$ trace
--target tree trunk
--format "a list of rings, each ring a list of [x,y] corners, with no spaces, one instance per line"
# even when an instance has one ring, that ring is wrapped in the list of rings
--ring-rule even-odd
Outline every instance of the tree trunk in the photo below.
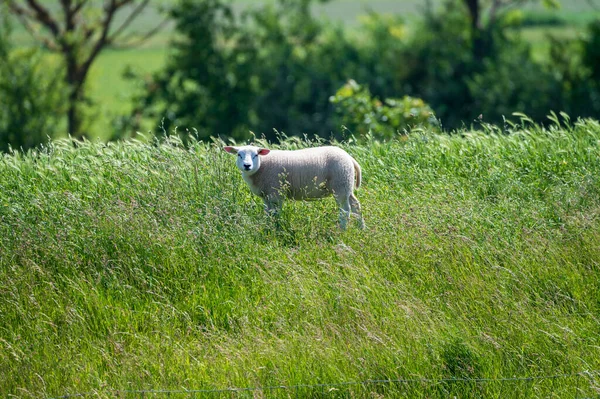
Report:
[[[63,55],[66,65],[66,72],[65,81],[69,91],[67,109],[67,115],[68,133],[75,138],[80,138],[85,137],[85,132],[82,131],[82,124],[81,105],[85,100],[85,92],[84,85],[91,61],[81,64],[77,62],[75,51],[69,47],[65,47],[63,51]]]
[[[71,89],[68,98],[68,106],[67,115],[68,131],[71,136],[78,138],[83,136],[81,129],[81,122],[79,113],[79,109],[78,105],[80,101],[80,95],[79,90]]]
[[[479,0],[464,0],[464,1],[468,8],[471,20],[471,26],[472,48],[473,54],[475,58],[480,60],[484,57],[485,53],[485,45],[483,37],[484,33],[481,24],[481,8]]]
[[[79,109],[78,105],[81,99],[81,80],[79,79],[78,66],[71,48],[68,47],[63,50],[63,54],[66,65],[66,71],[65,82],[67,85],[69,91],[67,109],[67,123],[68,133],[74,137],[81,137],[81,120],[79,114]]]

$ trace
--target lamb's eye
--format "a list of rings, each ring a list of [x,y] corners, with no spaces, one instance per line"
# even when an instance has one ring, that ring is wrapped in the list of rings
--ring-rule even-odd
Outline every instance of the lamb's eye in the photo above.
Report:
[[[242,158],[242,155],[240,154],[237,155],[239,156],[237,157]]]

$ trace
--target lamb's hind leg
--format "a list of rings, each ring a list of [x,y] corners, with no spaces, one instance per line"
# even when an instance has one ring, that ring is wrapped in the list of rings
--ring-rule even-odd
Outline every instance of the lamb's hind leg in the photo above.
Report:
[[[341,230],[346,230],[347,224],[350,217],[351,209],[349,196],[336,196],[336,200],[338,204],[339,208],[339,225]]]
[[[351,209],[351,213],[355,214],[358,218],[360,228],[363,229],[365,228],[365,225],[363,217],[362,218],[361,206],[358,200],[355,196],[354,194],[350,194],[349,201]]]

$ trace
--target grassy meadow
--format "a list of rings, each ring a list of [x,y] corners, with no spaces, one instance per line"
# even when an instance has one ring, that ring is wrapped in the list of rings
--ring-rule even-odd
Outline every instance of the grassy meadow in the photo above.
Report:
[[[54,397],[81,394],[85,397],[121,397],[151,395],[157,397],[400,397],[590,398],[600,396],[600,123],[556,118],[546,129],[523,120],[507,132],[486,125],[483,132],[461,131],[449,136],[417,131],[391,142],[341,143],[363,167],[363,185],[357,192],[367,224],[365,231],[352,226],[345,233],[336,229],[337,211],[333,200],[286,203],[277,229],[263,213],[261,201],[251,195],[234,166],[234,158],[220,149],[220,143],[192,143],[185,148],[176,138],[152,143],[137,141],[103,144],[53,141],[40,151],[0,157],[0,390],[6,397]],[[296,148],[320,144],[289,139],[281,147]]]

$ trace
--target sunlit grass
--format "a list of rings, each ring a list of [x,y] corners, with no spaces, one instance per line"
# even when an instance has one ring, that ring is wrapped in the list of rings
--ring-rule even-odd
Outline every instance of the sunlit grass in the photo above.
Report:
[[[171,389],[176,390],[311,385],[290,390],[254,391],[269,397],[329,395],[371,397],[592,397],[598,390],[598,375],[485,383],[466,382],[339,385],[331,389],[313,385],[384,379],[486,379],[560,375],[600,369],[599,283],[600,124],[590,121],[543,129],[524,122],[507,135],[488,125],[485,132],[462,131],[450,136],[417,132],[393,142],[343,145],[363,166],[364,185],[358,191],[368,228],[337,231],[335,201],[287,202],[279,231],[263,213],[261,203],[248,192],[230,157],[216,145],[193,143],[186,149],[177,140],[150,144],[139,142],[100,144],[57,141],[37,153],[5,155],[0,162],[0,392],[29,398],[91,392],[102,397],[117,396],[113,390]],[[307,143],[288,141],[283,147],[294,148]]]

